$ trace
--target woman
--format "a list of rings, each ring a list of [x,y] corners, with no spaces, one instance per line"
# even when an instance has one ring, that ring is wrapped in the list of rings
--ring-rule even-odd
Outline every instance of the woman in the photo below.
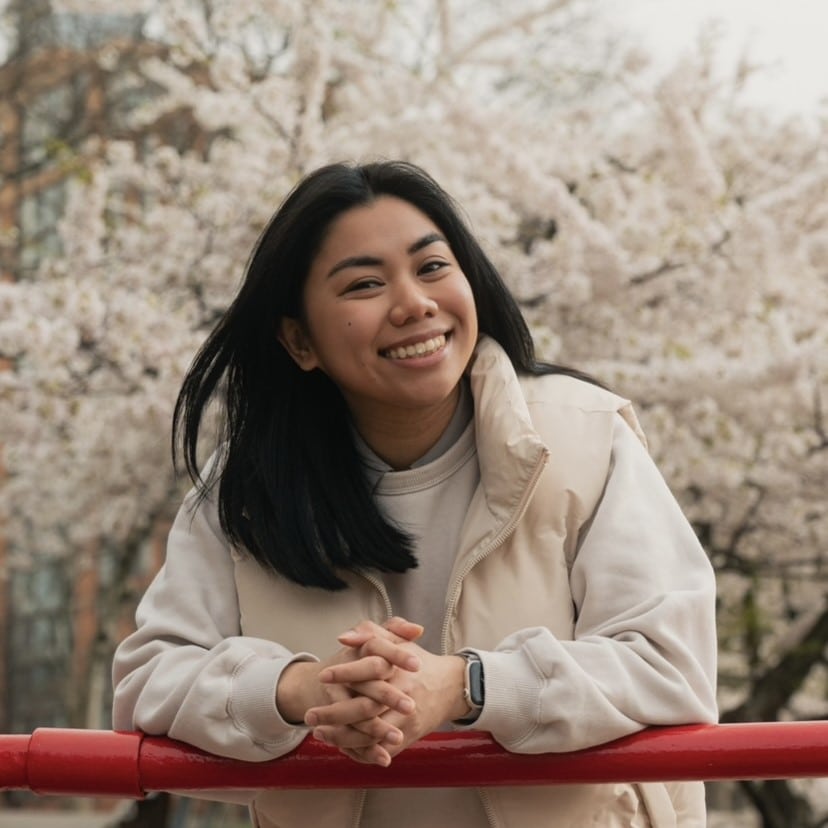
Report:
[[[203,347],[184,382],[174,416],[175,433],[194,485],[170,533],[167,561],[137,610],[138,629],[119,646],[114,665],[114,727],[168,735],[215,753],[253,761],[274,758],[295,748],[310,733],[358,761],[387,765],[412,742],[437,728],[466,727],[487,731],[509,751],[530,753],[581,749],[655,725],[716,721],[714,583],[707,558],[647,453],[631,404],[578,374],[539,362],[520,310],[446,194],[426,173],[408,163],[325,166],[300,182],[276,213],[257,244],[239,294]],[[437,791],[269,791],[250,795],[253,820],[259,826],[473,826],[704,825],[702,785],[626,785]],[[208,402],[220,392],[224,415],[223,437],[203,476],[197,462],[201,421]]]

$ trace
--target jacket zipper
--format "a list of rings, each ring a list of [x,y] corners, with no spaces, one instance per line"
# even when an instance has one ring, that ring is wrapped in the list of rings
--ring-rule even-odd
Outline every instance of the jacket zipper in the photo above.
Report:
[[[492,541],[469,561],[452,583],[441,632],[441,647],[443,655],[447,654],[448,646],[448,629],[457,603],[459,586],[471,570],[481,561],[487,557],[507,540],[515,530],[526,509],[548,460],[548,451],[545,450],[535,467],[521,499],[511,517],[498,533]]]
[[[364,789],[359,791],[355,804],[353,812],[353,818],[351,822],[352,828],[359,828],[360,823],[365,801],[367,794],[367,790]]]
[[[386,612],[386,620],[390,620],[393,615],[393,609],[389,597],[382,581],[370,572],[360,572],[361,576],[365,578],[377,591],[381,596]]]
[[[369,572],[361,572],[362,577],[372,585],[379,593],[385,607],[387,621],[393,616],[393,609],[387,592],[381,580]],[[362,815],[367,794],[367,789],[360,789],[358,793],[354,806],[351,824],[352,828],[359,828]]]
[[[476,791],[480,799],[488,822],[491,828],[497,828],[497,822],[492,804],[488,794],[488,790],[483,788],[475,788]]]
[[[548,451],[544,451],[534,470],[521,499],[511,518],[501,529],[492,541],[482,550],[472,558],[453,582],[441,632],[441,647],[443,655],[447,654],[448,630],[458,599],[458,588],[470,571],[480,562],[506,541],[516,529],[517,525],[525,512],[548,460]],[[487,789],[477,787],[476,790],[486,815],[487,820],[491,828],[497,828],[497,821]]]
[[[545,451],[535,467],[521,499],[511,518],[501,529],[489,545],[472,558],[451,585],[450,599],[447,605],[441,632],[441,648],[444,656],[447,652],[447,641],[449,624],[457,602],[458,587],[473,567],[505,542],[514,531],[518,523],[523,516],[548,459],[548,452]],[[371,573],[362,571],[362,575],[379,593],[385,606],[388,620],[393,616],[393,609],[389,598],[382,582]],[[481,788],[476,788],[489,824],[493,828],[497,828],[497,822],[488,792]],[[355,806],[352,824],[353,828],[358,828],[368,790],[361,790]]]

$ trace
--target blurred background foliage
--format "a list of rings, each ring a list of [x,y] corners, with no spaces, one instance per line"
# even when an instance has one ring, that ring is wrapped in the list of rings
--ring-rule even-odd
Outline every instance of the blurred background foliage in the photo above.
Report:
[[[825,395],[828,372],[828,154],[825,116],[780,117],[744,95],[756,67],[746,58],[725,72],[717,61],[716,29],[701,30],[695,50],[668,66],[653,67],[645,48],[609,23],[608,4],[599,0],[318,0],[9,0],[0,9],[0,486],[0,732],[28,732],[39,726],[108,727],[111,651],[130,626],[136,601],[163,559],[164,537],[186,483],[173,475],[168,451],[171,407],[189,361],[237,287],[252,243],[283,196],[304,172],[330,160],[400,157],[422,164],[457,198],[524,308],[545,357],[589,370],[635,401],[657,460],[709,553],[719,576],[720,698],[724,722],[826,717],[828,426]],[[711,824],[812,827],[826,824],[825,782],[784,781],[710,787]],[[242,818],[239,809],[163,797],[109,812],[102,803],[44,802],[7,794],[8,814],[59,805],[110,825],[231,825]]]

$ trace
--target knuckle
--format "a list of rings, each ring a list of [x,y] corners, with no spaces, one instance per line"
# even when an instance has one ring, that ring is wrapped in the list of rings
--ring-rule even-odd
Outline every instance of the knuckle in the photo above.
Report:
[[[376,677],[379,679],[387,679],[392,675],[395,668],[394,663],[384,656],[376,656]]]
[[[358,714],[363,716],[364,720],[370,718],[376,715],[377,709],[377,704],[370,698],[363,696],[358,699],[356,703],[357,705]]]
[[[390,685],[384,684],[379,687],[377,691],[378,700],[387,707],[393,707],[399,699],[399,692]]]
[[[384,676],[388,673],[390,666],[384,657],[378,654],[370,656],[370,666],[375,676],[379,678]]]
[[[363,654],[367,657],[376,654],[381,648],[381,641],[376,638],[371,638],[362,645],[361,652]]]
[[[364,734],[370,741],[372,744],[381,740],[384,736],[384,730],[372,719],[372,723],[366,727]]]

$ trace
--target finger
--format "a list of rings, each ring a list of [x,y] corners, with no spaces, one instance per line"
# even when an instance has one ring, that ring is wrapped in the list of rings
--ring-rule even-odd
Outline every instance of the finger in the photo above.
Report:
[[[404,715],[410,715],[416,711],[416,705],[415,700],[403,690],[386,681],[369,681],[360,683],[348,685],[352,691],[358,695],[369,698],[389,709],[394,710]]]
[[[380,715],[386,711],[386,707],[365,696],[355,696],[355,697],[325,705],[311,708],[306,712],[304,722],[310,727],[315,727],[321,725],[350,725],[370,719]]]
[[[347,701],[356,695],[344,684],[328,683],[323,685],[328,704]]]
[[[394,616],[381,626],[370,620],[363,620],[350,629],[343,632],[337,639],[347,641],[349,646],[357,646],[373,638],[383,638],[398,643],[416,640],[424,633],[424,626],[409,621],[399,616]]]
[[[376,642],[369,642],[365,647],[367,652],[356,660],[328,666],[318,673],[318,680],[324,684],[346,684],[352,687],[361,682],[382,681],[392,681],[395,667],[399,667],[408,672],[417,672],[422,664],[419,657],[413,654],[398,651],[380,646],[376,646]],[[378,648],[380,653],[370,652]]]
[[[370,739],[372,744],[381,744],[385,746],[393,746],[402,745],[404,738],[404,733],[391,723],[384,720],[380,717],[375,717],[353,725],[353,729],[359,732]]]
[[[334,747],[355,749],[366,748],[378,743],[372,738],[350,727],[338,727],[321,726],[313,729],[312,735],[315,740]]]
[[[356,749],[364,749],[378,744],[387,752],[387,747],[400,746],[403,741],[403,734],[399,731],[389,732],[385,739],[380,740],[354,728],[345,726],[320,726],[313,729],[313,738],[329,745],[341,748]]]
[[[356,762],[367,764],[375,764],[384,767],[388,767],[391,763],[391,757],[389,753],[379,745],[374,745],[361,749],[356,749],[340,748],[341,752]]]
[[[331,702],[337,702],[360,696],[373,700],[384,708],[392,709],[404,715],[410,715],[416,711],[416,703],[406,691],[386,680],[378,680],[364,679],[357,670],[350,669],[351,665],[342,665],[343,669],[338,666],[334,668],[326,668],[319,680],[328,688],[338,688],[345,693],[335,694],[331,693]]]
[[[369,640],[375,637],[381,637],[395,641],[400,641],[404,640],[391,631],[371,621],[363,620],[352,628],[345,631],[336,638],[347,646],[360,646]]]
[[[388,745],[397,745],[402,743],[403,739],[402,731],[392,722],[387,721],[380,716],[376,716],[347,725],[337,725],[333,727],[351,727],[368,737],[369,743],[384,743]],[[317,723],[316,727],[327,727]],[[314,715],[311,720],[318,721]],[[319,732],[323,734],[327,731],[323,730]]]
[[[379,627],[374,622],[366,621],[361,622],[353,628],[344,632],[339,638],[345,638],[350,641],[363,643],[371,638],[381,635],[380,631],[384,630],[389,640],[399,641],[397,640],[414,641],[420,638],[424,632],[424,627],[399,616],[394,616]]]
[[[394,672],[395,667],[380,655],[360,657],[356,660],[329,666],[320,671],[317,679],[324,684],[353,684],[372,681],[390,679]]]
[[[360,647],[360,656],[379,656],[389,663],[411,672],[417,672],[421,666],[420,658],[406,648],[397,643],[389,641],[383,638],[374,637]]]
[[[424,632],[424,627],[399,616],[395,616],[388,620],[383,626],[388,630],[396,635],[409,641],[414,641],[420,638]]]

